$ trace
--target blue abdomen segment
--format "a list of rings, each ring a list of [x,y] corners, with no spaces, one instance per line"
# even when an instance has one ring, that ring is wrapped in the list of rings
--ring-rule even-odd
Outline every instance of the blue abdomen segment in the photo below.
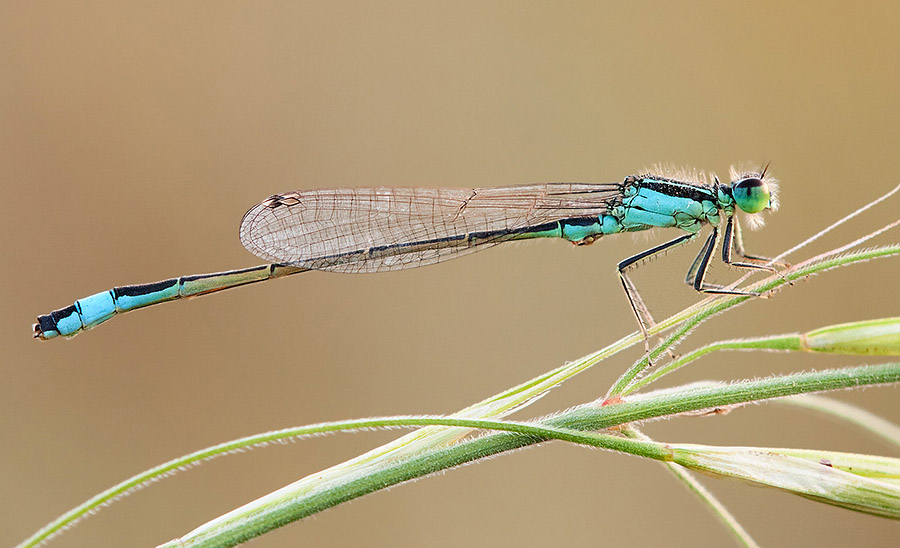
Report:
[[[174,278],[149,284],[119,287],[92,295],[77,301],[72,305],[38,318],[38,326],[41,330],[42,338],[48,339],[58,336],[71,336],[81,331],[95,326],[111,318],[119,313],[181,297],[182,279]]]
[[[69,337],[100,324],[120,313],[155,304],[214,292],[230,288],[306,271],[307,268],[283,264],[270,264],[250,268],[209,274],[186,276],[150,283],[117,287],[79,300],[69,306],[38,317],[37,322],[34,326],[34,337],[42,339],[50,339],[60,336]]]

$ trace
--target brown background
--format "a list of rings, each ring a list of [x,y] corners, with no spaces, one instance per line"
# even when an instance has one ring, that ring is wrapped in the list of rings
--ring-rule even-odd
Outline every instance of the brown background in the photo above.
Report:
[[[670,235],[610,238],[584,250],[554,240],[512,245],[429,268],[366,277],[318,273],[134,313],[70,341],[32,342],[29,328],[35,316],[111,286],[258,264],[237,240],[237,224],[246,208],[276,191],[346,185],[484,186],[558,180],[615,181],[659,161],[724,172],[732,161],[768,162],[782,182],[782,208],[747,244],[756,253],[776,254],[900,182],[900,41],[897,3],[800,2],[686,3],[282,2],[278,3],[156,2],[145,8],[111,2],[37,4],[5,1],[0,9],[0,177],[2,181],[2,333],[0,545],[12,545],[70,507],[138,471],[202,447],[256,432],[326,420],[407,413],[448,413],[590,352],[636,329],[613,270],[616,261]],[[258,540],[253,546],[476,546],[728,545],[730,538],[701,504],[654,462],[553,443],[366,497]],[[238,505],[395,437],[394,432],[341,435],[220,459],[135,493],[57,539],[56,546],[147,546],[166,541]],[[723,338],[805,330],[826,324],[899,314],[895,258],[825,274],[705,324],[681,349]],[[897,540],[898,524],[731,482],[705,480],[762,544],[885,546]],[[896,449],[835,420],[770,404],[707,419],[682,419],[649,425],[646,432],[663,441],[822,448],[896,455]],[[842,357],[738,353],[708,357],[666,382],[741,378],[875,361]],[[649,264],[635,277],[658,317],[678,310],[698,298],[680,282],[697,246]],[[598,397],[639,352],[635,349],[567,384],[518,417],[559,410]],[[793,259],[833,247],[897,218],[898,198]],[[840,397],[899,421],[896,388],[840,393]],[[735,275],[716,265],[712,276],[725,282]]]

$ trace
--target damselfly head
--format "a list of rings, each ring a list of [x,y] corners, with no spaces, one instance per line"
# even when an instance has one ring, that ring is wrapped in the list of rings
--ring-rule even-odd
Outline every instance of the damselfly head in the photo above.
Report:
[[[768,164],[761,170],[738,170],[733,165],[730,169],[731,189],[733,197],[738,208],[748,214],[748,223],[751,228],[758,228],[764,223],[764,219],[758,214],[766,210],[775,211],[778,207],[777,193],[778,189],[778,181],[772,175],[767,172]]]

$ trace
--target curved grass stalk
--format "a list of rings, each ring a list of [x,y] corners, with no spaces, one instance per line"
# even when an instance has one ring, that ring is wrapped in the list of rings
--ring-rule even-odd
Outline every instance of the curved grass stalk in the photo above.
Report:
[[[98,495],[49,524],[18,546],[25,548],[38,545],[94,511],[142,485],[209,459],[246,448],[337,431],[405,426],[456,427],[471,429],[506,430],[509,434],[493,434],[443,447],[434,447],[417,455],[377,464],[357,463],[334,478],[322,473],[312,475],[208,523],[178,540],[177,546],[230,546],[356,497],[399,483],[489,456],[554,439],[596,446],[658,460],[667,460],[668,450],[663,446],[590,431],[606,429],[625,424],[706,409],[820,391],[900,382],[900,363],[806,373],[720,386],[687,387],[683,390],[644,394],[632,401],[603,406],[589,405],[578,407],[556,416],[544,418],[538,423],[515,423],[458,417],[391,417],[326,423],[265,433],[214,446],[171,461],[132,478]]]

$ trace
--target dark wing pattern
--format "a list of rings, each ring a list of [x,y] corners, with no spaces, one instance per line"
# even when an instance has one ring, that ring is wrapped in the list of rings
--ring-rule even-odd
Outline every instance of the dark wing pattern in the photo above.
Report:
[[[515,238],[535,227],[567,218],[603,214],[620,196],[621,184],[550,183],[534,185],[474,189],[428,188],[356,188],[298,191],[273,196],[250,209],[243,218],[240,231],[241,241],[253,254],[275,263],[286,263],[313,269],[347,272],[370,272],[404,269],[435,263]]]

